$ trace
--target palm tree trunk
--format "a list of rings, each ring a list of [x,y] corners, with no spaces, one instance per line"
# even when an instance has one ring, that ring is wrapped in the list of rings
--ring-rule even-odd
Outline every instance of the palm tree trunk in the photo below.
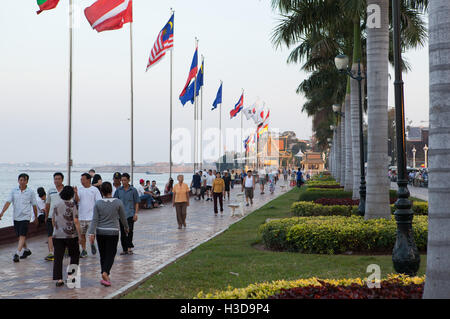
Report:
[[[428,244],[426,279],[424,298],[450,298],[450,184],[450,0],[434,0],[429,2],[429,40],[430,74],[430,97],[429,174],[429,213]]]
[[[351,121],[351,116],[350,93],[350,80],[348,80],[347,94],[345,100],[345,152],[346,156],[345,167],[345,180],[344,191],[353,191],[353,159],[352,144]]]
[[[335,169],[336,179],[337,182],[340,182],[341,178],[340,174],[341,158],[340,131],[339,126],[340,128],[339,124],[336,124],[335,132],[335,139],[334,141],[336,145],[336,165]]]
[[[351,120],[352,142],[353,164],[353,199],[359,199],[360,197],[359,191],[360,185],[360,148],[359,125],[359,89],[357,80],[351,79]],[[354,24],[354,44],[353,61],[352,70],[355,75],[358,70],[358,61],[361,61],[361,31],[360,22],[358,19]],[[363,70],[362,64],[361,67]]]
[[[341,149],[341,153],[340,174],[341,178],[340,181],[340,185],[343,186],[345,185],[345,178],[346,180],[345,171],[346,155],[345,150],[346,152],[345,143],[345,124],[344,119],[342,116],[340,119],[340,131],[341,139],[340,137]],[[345,112],[345,105],[342,105],[342,109],[341,112]]]
[[[365,219],[384,218],[391,219],[391,212],[389,204],[389,194],[390,184],[386,176],[388,164],[388,147],[387,143],[388,137],[388,100],[389,34],[389,0],[367,0],[367,5],[375,4],[380,7],[381,28],[367,28],[367,76],[368,98],[368,147],[367,170],[367,181],[366,204]]]

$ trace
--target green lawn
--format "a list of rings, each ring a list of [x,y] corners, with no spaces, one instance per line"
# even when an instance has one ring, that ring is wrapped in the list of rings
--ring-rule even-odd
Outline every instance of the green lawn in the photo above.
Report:
[[[369,264],[380,264],[383,277],[394,272],[392,265],[391,256],[357,256],[335,255],[309,255],[296,253],[263,251],[254,248],[253,244],[260,242],[260,237],[257,231],[258,227],[268,218],[281,218],[290,216],[290,207],[292,203],[298,200],[300,190],[295,189],[270,202],[231,227],[221,235],[198,247],[193,252],[162,270],[160,274],[154,276],[149,279],[137,289],[123,298],[194,298],[200,290],[206,292],[225,288],[229,286],[238,288],[247,286],[252,283],[284,279],[289,280],[312,277],[327,278],[367,277],[366,269]],[[421,266],[419,275],[424,275],[426,256],[422,256]]]

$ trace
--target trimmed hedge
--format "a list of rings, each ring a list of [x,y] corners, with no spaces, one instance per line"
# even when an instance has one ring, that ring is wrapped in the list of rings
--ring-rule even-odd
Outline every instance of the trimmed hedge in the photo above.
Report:
[[[340,184],[338,182],[334,181],[317,181],[311,180],[306,183],[306,184],[308,187],[325,186],[325,185],[340,186]]]
[[[320,216],[316,217],[297,217],[285,219],[274,220],[260,226],[260,231],[265,246],[269,249],[296,252],[318,254],[340,254],[349,251],[363,253],[368,252],[372,253],[376,252],[391,253],[395,243],[397,227],[393,216],[391,220],[379,219],[364,220],[361,216]],[[420,251],[426,251],[428,231],[428,225],[427,216],[416,216],[413,221],[413,226],[415,242]]]
[[[352,205],[324,205],[312,202],[303,201],[292,203],[291,209],[291,213],[295,216],[303,217],[316,216],[347,216],[357,215],[358,206]],[[424,202],[414,202],[412,208],[414,215],[428,215],[428,203]],[[391,205],[391,213],[395,213],[395,205]]]
[[[301,202],[296,202],[292,204],[291,209],[291,213],[295,216],[303,217],[316,216],[350,216],[356,214],[358,208],[355,206],[335,205],[333,206],[317,204],[313,202],[299,201]]]
[[[220,290],[209,293],[199,292],[195,299],[267,299],[282,291],[282,289],[288,289],[302,287],[308,287],[312,286],[319,287],[328,284],[338,287],[339,286],[348,287],[353,285],[357,285],[361,287],[367,287],[367,279],[356,278],[354,279],[327,279],[321,280],[317,278],[310,278],[308,279],[301,279],[289,281],[283,280],[259,283],[252,284],[244,288],[235,288],[229,287],[225,290]],[[388,275],[386,280],[381,281],[381,290],[383,287],[383,283],[387,281],[394,281],[400,285],[406,286],[415,285],[423,285],[425,281],[425,277],[410,277],[402,275]]]
[[[305,192],[300,193],[299,201],[314,201],[318,199],[325,198],[352,198],[353,192],[344,191],[343,189],[325,189],[310,187],[308,187]],[[397,192],[394,190],[390,190],[390,199],[397,198]]]

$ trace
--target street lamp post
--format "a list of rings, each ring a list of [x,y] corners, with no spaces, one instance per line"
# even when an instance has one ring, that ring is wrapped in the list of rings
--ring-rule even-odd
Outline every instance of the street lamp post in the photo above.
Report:
[[[411,202],[409,199],[410,194],[408,188],[406,153],[404,105],[404,83],[402,79],[401,53],[400,4],[400,0],[393,0],[393,39],[395,74],[395,80],[394,84],[395,90],[396,133],[397,144],[398,193],[398,199],[395,204],[396,210],[394,214],[397,224],[397,235],[392,257],[394,268],[396,272],[412,276],[416,275],[420,265],[420,256],[414,240],[412,225],[413,215]]]
[[[425,162],[424,164],[425,168],[428,168],[428,151],[429,149],[426,144],[423,149],[424,150]]]
[[[358,81],[359,95],[359,127],[360,149],[360,173],[361,177],[360,190],[360,201],[358,209],[359,216],[365,216],[366,187],[365,172],[364,149],[363,128],[363,118],[362,95],[362,80],[366,79],[362,75],[361,64],[358,59],[358,70],[356,74],[348,67],[349,63],[349,58],[345,55],[338,55],[335,59],[335,64],[337,68],[340,72],[349,76],[354,80]]]
[[[414,145],[412,150],[413,156],[413,168],[416,168],[416,150]]]

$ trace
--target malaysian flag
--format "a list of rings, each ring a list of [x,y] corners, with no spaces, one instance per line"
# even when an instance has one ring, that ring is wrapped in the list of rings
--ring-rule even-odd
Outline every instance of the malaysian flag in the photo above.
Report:
[[[173,48],[174,28],[174,15],[173,13],[168,22],[164,27],[159,34],[155,43],[152,49],[149,59],[147,67],[147,71],[153,66],[159,62],[165,55],[168,50]]]

